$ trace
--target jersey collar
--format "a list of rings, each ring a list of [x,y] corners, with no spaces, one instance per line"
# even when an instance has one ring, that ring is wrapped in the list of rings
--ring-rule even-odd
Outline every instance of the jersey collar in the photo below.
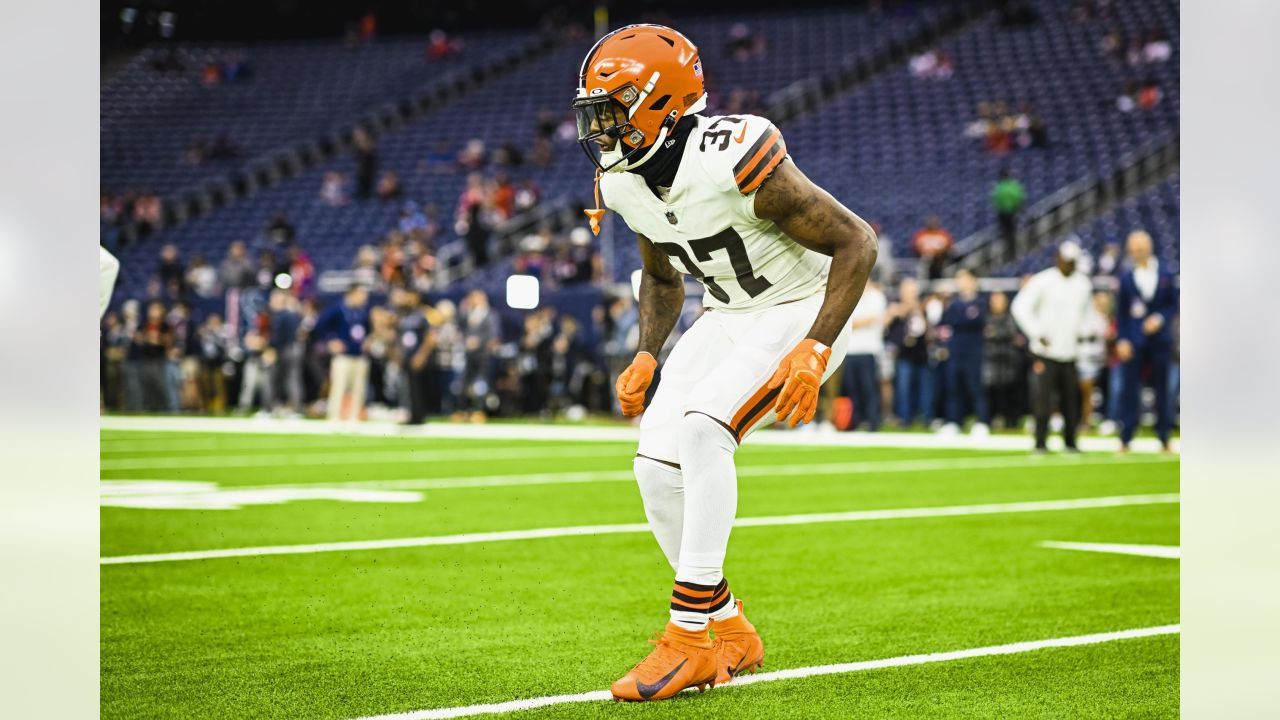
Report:
[[[657,197],[657,187],[672,188],[689,135],[697,125],[696,115],[687,115],[678,122],[671,135],[664,143],[664,147],[657,152],[653,158],[635,170],[629,171],[643,178],[650,191]]]

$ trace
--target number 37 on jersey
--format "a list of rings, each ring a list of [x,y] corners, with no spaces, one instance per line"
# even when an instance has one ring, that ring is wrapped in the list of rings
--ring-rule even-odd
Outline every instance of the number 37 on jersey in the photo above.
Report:
[[[650,239],[655,247],[667,255],[676,269],[692,276],[705,286],[704,306],[729,310],[749,310],[808,297],[824,287],[831,259],[797,245],[769,221],[758,218],[754,211],[755,192],[788,154],[781,134],[767,119],[750,115],[712,117],[690,116],[697,124],[687,139],[677,174],[665,202],[653,193],[636,173],[606,173],[600,182],[605,204],[618,213],[632,230]]]

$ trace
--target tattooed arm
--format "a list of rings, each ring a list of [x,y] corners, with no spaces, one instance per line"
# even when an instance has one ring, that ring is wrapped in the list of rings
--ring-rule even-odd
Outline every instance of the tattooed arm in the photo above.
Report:
[[[665,255],[645,236],[637,235],[643,262],[643,270],[639,293],[639,336],[638,351],[648,353],[656,359],[681,314],[684,300],[684,275],[676,270]]]
[[[787,235],[800,245],[833,258],[823,304],[807,337],[830,347],[847,323],[862,294],[877,255],[877,237],[868,224],[811,181],[791,162],[784,160],[763,183],[755,197],[754,208],[758,217],[772,221]]]

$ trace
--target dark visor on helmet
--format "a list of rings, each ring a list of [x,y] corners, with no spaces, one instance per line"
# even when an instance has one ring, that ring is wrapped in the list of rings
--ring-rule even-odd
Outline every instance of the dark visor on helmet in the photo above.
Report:
[[[643,135],[630,124],[626,112],[626,108],[609,96],[600,96],[575,100],[573,107],[575,113],[579,144],[587,155],[598,168],[605,171],[624,162],[642,148],[637,140],[643,140]],[[601,159],[602,149],[596,139],[602,137],[609,137],[617,144],[625,137],[634,143],[629,147],[624,144],[624,151],[622,158],[608,166],[603,165]]]

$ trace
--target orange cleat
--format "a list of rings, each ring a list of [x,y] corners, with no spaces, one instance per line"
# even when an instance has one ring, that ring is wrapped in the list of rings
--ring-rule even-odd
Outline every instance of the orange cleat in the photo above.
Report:
[[[611,693],[615,699],[635,702],[667,699],[689,687],[697,687],[702,690],[716,682],[716,656],[715,647],[706,630],[694,631],[684,629],[669,622],[662,636],[655,641],[656,647],[644,660],[611,686]]]
[[[764,650],[762,640],[754,627],[747,619],[743,611],[743,601],[737,600],[738,615],[723,621],[711,621],[710,625],[715,634],[715,643],[717,670],[716,684],[728,683],[740,673],[753,672],[763,664]]]

